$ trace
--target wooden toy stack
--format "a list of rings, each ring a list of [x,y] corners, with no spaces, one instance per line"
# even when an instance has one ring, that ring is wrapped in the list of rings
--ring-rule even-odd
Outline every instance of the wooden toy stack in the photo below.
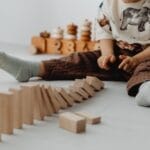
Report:
[[[31,44],[31,49],[30,49],[32,54],[42,53],[55,54],[61,54],[68,55],[75,52],[84,52],[89,51],[96,50],[100,49],[100,44],[99,46],[100,41],[92,41],[92,36],[91,38],[92,32],[92,23],[88,20],[86,19],[81,26],[80,32],[79,39],[77,38],[78,36],[78,26],[73,23],[68,24],[67,27],[66,35],[64,37],[64,30],[59,27],[53,30],[51,34],[49,32],[45,31],[40,33],[40,36],[36,36],[32,37]]]
[[[0,135],[3,134],[12,134],[14,133],[14,129],[22,129],[24,124],[31,125],[35,124],[34,120],[43,120],[47,116],[51,116],[55,113],[59,113],[60,109],[65,109],[72,106],[76,103],[80,103],[87,99],[94,96],[96,91],[99,91],[104,88],[104,83],[96,77],[91,77],[89,76],[85,79],[79,80],[75,80],[74,84],[71,86],[67,88],[53,87],[48,84],[30,83],[32,82],[23,84],[19,87],[11,89],[7,92],[1,92],[0,95]],[[79,124],[75,124],[77,125],[73,127],[76,128],[80,125]],[[61,125],[63,124],[61,121]],[[77,131],[79,130],[75,130],[73,131]]]

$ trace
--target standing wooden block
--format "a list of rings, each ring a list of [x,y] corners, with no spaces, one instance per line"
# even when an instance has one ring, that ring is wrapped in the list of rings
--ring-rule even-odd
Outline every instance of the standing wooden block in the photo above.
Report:
[[[69,88],[73,91],[82,96],[83,99],[85,100],[89,98],[89,94],[80,87],[70,86]]]
[[[76,45],[75,40],[62,40],[62,49],[61,47],[62,54],[67,55],[68,55],[75,52],[76,48]]]
[[[62,109],[66,109],[68,106],[66,101],[65,100],[59,93],[55,88],[52,88],[54,94],[57,100],[60,104],[60,106]]]
[[[95,43],[97,42],[93,41],[89,41],[88,44],[88,49],[89,51],[93,51],[94,49]]]
[[[44,108],[46,112],[46,116],[51,116],[54,112],[52,106],[52,104],[50,102],[50,98],[46,90],[44,85],[41,85],[41,90],[42,96],[44,103]]]
[[[13,134],[13,97],[12,93],[8,92],[4,92],[6,93],[0,93],[0,132],[6,134]]]
[[[76,112],[75,114],[79,115],[80,116],[85,118],[87,123],[90,124],[97,124],[101,122],[101,117],[100,116],[96,116],[86,112]]]
[[[79,103],[83,101],[83,97],[75,92],[71,89],[68,89],[66,90],[69,96],[70,95],[74,100],[74,101]]]
[[[95,95],[95,91],[94,90],[86,81],[87,80],[82,79],[84,80],[76,79],[74,83],[74,86],[79,87],[86,91],[89,95],[90,96],[94,96]]]
[[[47,53],[52,54],[61,54],[62,43],[61,39],[49,38],[47,38]]]
[[[21,90],[22,104],[22,116],[23,122],[24,124],[33,125],[34,119],[34,110],[33,112],[34,108],[34,98],[33,87],[27,86],[22,85],[21,88],[22,92]]]
[[[55,113],[58,113],[60,109],[60,104],[57,100],[52,90],[51,86],[47,86],[46,84],[45,88],[47,92],[48,96],[49,94],[50,99],[49,99],[51,104],[52,104],[53,109]]]
[[[86,78],[86,82],[92,87],[96,90],[98,91],[102,89],[103,87],[104,89],[104,83],[96,77],[92,76],[87,76]]]
[[[18,129],[22,129],[23,124],[22,111],[23,110],[22,107],[23,107],[22,102],[22,95],[21,97],[22,93],[21,95],[22,90],[19,88],[15,88],[17,89],[10,89],[10,90],[13,94],[13,103],[14,117],[14,121],[13,122],[14,128]]]
[[[66,112],[59,115],[59,126],[64,129],[72,132],[77,133],[85,132],[86,128],[86,122],[84,118],[76,115],[72,113],[68,112]]]
[[[65,90],[66,89],[60,88],[56,88],[56,89],[59,93],[65,100],[67,102],[68,106],[73,106],[74,102],[74,99],[73,101],[72,97],[69,96]]]
[[[32,37],[31,44],[32,45],[36,48],[39,53],[45,53],[46,51],[46,40],[44,38],[40,37],[36,36],[38,37],[34,36],[36,37]]]

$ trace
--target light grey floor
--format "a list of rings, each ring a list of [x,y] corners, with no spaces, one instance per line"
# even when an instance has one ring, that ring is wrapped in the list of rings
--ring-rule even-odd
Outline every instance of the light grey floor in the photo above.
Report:
[[[35,126],[24,126],[24,130],[15,130],[14,135],[10,136],[3,135],[3,141],[0,145],[0,150],[61,150],[59,149],[66,150],[122,150],[150,150],[150,109],[148,108],[140,107],[135,104],[134,98],[127,96],[125,83],[119,82],[105,82],[105,89],[102,91],[97,93],[96,96],[81,104],[77,104],[70,108],[64,111],[78,111],[83,110],[102,116],[102,124],[96,125],[88,125],[86,133],[80,134],[74,134],[59,128],[58,125],[58,116],[56,115],[50,118],[45,118],[45,121],[41,122],[35,122]],[[28,53],[27,49],[20,46],[16,46],[10,45],[0,44],[0,50],[6,51],[8,53],[13,55],[24,59],[31,60],[39,61],[44,59],[55,58],[60,56],[50,56],[46,55],[38,56],[33,56]],[[0,69],[0,91],[4,91],[11,87],[17,86],[19,84],[16,80],[6,73]],[[48,82],[53,86],[67,86],[73,83],[70,81],[52,81]]]

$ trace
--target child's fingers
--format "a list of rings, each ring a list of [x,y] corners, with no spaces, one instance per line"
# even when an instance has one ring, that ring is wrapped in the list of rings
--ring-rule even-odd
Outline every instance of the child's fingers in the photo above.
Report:
[[[122,60],[126,58],[128,56],[122,55],[120,55],[119,58],[120,59]]]
[[[107,70],[109,69],[109,66],[108,65],[110,57],[106,57],[103,62],[103,68]]]
[[[117,60],[116,59],[115,56],[111,56],[110,58],[110,62],[113,63]]]
[[[128,59],[124,59],[121,63],[118,68],[120,69],[124,69],[123,68],[127,63],[128,65],[129,60]]]

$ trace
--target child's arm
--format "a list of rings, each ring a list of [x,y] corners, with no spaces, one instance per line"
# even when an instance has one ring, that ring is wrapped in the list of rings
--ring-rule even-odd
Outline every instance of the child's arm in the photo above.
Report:
[[[114,55],[113,45],[114,41],[110,39],[103,39],[105,40],[101,40],[101,45],[100,43],[101,49],[101,55],[97,61],[98,64],[100,68],[108,70],[109,69],[109,65],[110,63],[114,63],[116,60],[115,56]]]
[[[122,61],[120,65],[119,64],[119,69],[122,69],[128,72],[132,71],[135,67],[143,61],[147,59],[150,59],[150,46],[146,48],[146,49],[132,57],[128,56],[121,55],[120,58]]]

